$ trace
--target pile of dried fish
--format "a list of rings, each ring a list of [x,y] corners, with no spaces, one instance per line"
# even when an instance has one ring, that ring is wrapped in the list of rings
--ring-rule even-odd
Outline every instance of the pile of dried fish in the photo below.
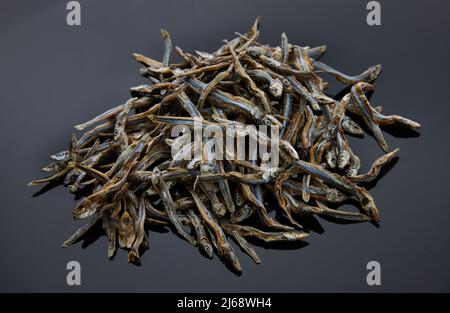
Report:
[[[62,246],[69,246],[78,240],[96,224],[100,222],[109,240],[108,256],[113,257],[117,247],[127,250],[129,262],[139,262],[142,251],[149,246],[148,230],[155,226],[168,226],[211,259],[215,253],[235,270],[241,271],[240,263],[230,242],[229,237],[258,264],[260,259],[247,240],[251,238],[266,242],[303,240],[309,233],[300,220],[305,216],[314,215],[352,221],[380,221],[379,212],[370,193],[361,185],[375,179],[383,166],[397,155],[398,149],[390,152],[379,126],[393,125],[414,129],[421,127],[418,123],[397,115],[384,115],[380,107],[371,107],[367,94],[375,89],[371,83],[380,75],[381,65],[376,65],[355,76],[346,75],[317,60],[324,54],[326,46],[308,47],[291,44],[283,32],[279,48],[259,44],[259,18],[248,31],[227,42],[214,53],[196,52],[192,54],[173,46],[169,34],[163,30],[164,48],[162,62],[139,54],[132,55],[144,66],[139,72],[149,80],[148,84],[131,88],[132,99],[76,127],[80,132],[88,129],[79,139],[73,135],[69,149],[51,156],[52,162],[42,170],[54,174],[44,179],[33,181],[30,185],[62,182],[74,193],[82,192],[84,196],[73,211],[74,219],[91,218],[90,222],[78,230]],[[187,160],[183,157],[194,149],[193,143],[184,145],[175,156],[171,152],[173,147],[181,144],[182,136],[173,139],[171,132],[174,126],[193,127],[195,120],[221,128],[232,125],[240,129],[242,135],[263,140],[259,131],[246,131],[248,125],[271,125],[280,127],[280,159],[277,168],[264,168],[262,158],[212,160],[201,153],[198,159]],[[386,154],[377,159],[367,173],[359,173],[361,162],[349,145],[347,135],[362,136],[367,130]],[[326,94],[327,83],[320,74],[330,75],[347,86],[348,93],[338,98]],[[358,212],[342,210],[342,204],[350,199],[357,204]],[[171,60],[174,49],[180,60],[177,64]]]

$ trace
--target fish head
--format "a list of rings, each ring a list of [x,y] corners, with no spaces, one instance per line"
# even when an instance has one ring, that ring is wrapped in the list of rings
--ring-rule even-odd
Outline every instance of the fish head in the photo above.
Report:
[[[207,257],[212,258],[213,258],[214,254],[213,248],[211,244],[209,243],[207,239],[203,238],[199,243],[202,250],[206,255]]]
[[[329,166],[333,169],[336,167],[337,163],[336,157],[336,153],[335,153],[334,149],[332,149],[328,151],[326,155],[326,160]]]
[[[51,159],[57,161],[64,161],[68,160],[70,155],[69,152],[70,151],[61,151],[61,152],[54,154],[50,156]]]
[[[93,203],[86,198],[86,199],[79,204],[73,211],[73,218],[76,219],[83,219],[88,217],[94,214],[95,213],[98,206]]]
[[[219,202],[218,202],[213,204],[213,208],[214,212],[220,216],[224,216],[226,212],[226,208],[224,204]]]
[[[242,271],[240,263],[238,259],[231,249],[224,254],[224,258],[227,260],[234,270],[240,272]]]
[[[338,168],[341,169],[345,168],[349,162],[351,157],[349,151],[347,150],[343,150],[339,153],[338,158]]]
[[[284,232],[283,235],[284,238],[289,241],[294,241],[301,240],[308,236],[308,233],[296,231],[287,231],[289,232]]]
[[[339,202],[341,202],[347,199],[347,196],[341,192],[336,189],[333,188],[328,190],[326,195],[327,201],[334,203]]]
[[[274,97],[279,98],[281,95],[283,91],[283,85],[280,80],[277,79],[273,81],[273,82],[269,87],[269,91]]]
[[[246,51],[250,56],[254,57],[258,57],[267,53],[267,49],[263,47],[255,46],[251,46],[246,49]]]
[[[241,206],[232,214],[230,220],[231,218],[232,223],[238,223],[242,221],[247,217],[250,215],[248,214],[251,209],[251,206],[247,204],[245,204]]]

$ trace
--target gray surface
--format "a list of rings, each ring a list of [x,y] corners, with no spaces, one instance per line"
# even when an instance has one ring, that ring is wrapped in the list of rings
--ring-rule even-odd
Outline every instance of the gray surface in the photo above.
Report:
[[[70,27],[65,24],[65,1],[3,1],[0,5],[0,89],[0,129],[2,148],[0,163],[2,167],[0,223],[0,291],[120,291],[185,292],[208,291],[260,292],[433,291],[450,291],[449,211],[448,202],[448,144],[449,34],[449,1],[382,1],[382,27],[368,27],[365,21],[365,1],[136,1],[105,1],[82,1],[82,27]],[[390,148],[401,147],[400,160],[372,191],[382,214],[381,229],[368,224],[338,225],[323,221],[324,235],[311,234],[308,247],[297,250],[277,250],[255,247],[264,262],[258,266],[239,252],[244,274],[240,278],[228,271],[217,259],[207,260],[185,242],[171,234],[151,233],[151,249],[144,254],[141,268],[126,264],[126,255],[120,252],[112,263],[106,258],[106,240],[103,236],[86,249],[79,244],[67,250],[58,247],[82,223],[71,220],[71,210],[76,203],[66,189],[58,188],[37,198],[30,197],[38,189],[26,187],[27,181],[44,175],[39,171],[50,153],[66,148],[73,125],[126,100],[129,87],[139,84],[138,66],[131,58],[131,52],[140,52],[160,59],[162,46],[159,30],[162,26],[169,30],[175,44],[188,51],[199,50],[207,51],[218,47],[223,38],[232,38],[234,31],[246,32],[256,15],[262,15],[262,41],[278,45],[280,33],[286,31],[291,42],[303,45],[327,44],[329,48],[323,61],[348,73],[358,73],[370,65],[383,63],[384,71],[376,86],[373,102],[384,106],[385,112],[402,114],[425,124],[420,137],[404,139],[386,135]],[[372,137],[353,140],[356,152],[367,162],[382,154]],[[365,282],[365,264],[375,259],[382,264],[382,287],[368,287]],[[82,267],[82,287],[66,287],[66,262],[78,260]]]

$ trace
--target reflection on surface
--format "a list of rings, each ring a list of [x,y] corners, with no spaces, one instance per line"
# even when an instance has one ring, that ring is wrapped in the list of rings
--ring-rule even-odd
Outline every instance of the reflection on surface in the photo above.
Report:
[[[323,234],[325,231],[318,219],[310,213],[296,213],[292,212],[292,219],[287,218],[284,212],[275,210],[279,205],[275,192],[268,192],[264,197],[264,205],[267,209],[270,217],[275,219],[285,225],[295,225],[292,227],[308,233],[312,233]],[[309,244],[302,240],[283,237],[277,237],[276,241],[271,241],[273,237],[268,242],[261,239],[246,235],[245,238],[249,243],[266,249],[283,250],[296,250],[304,248]],[[74,242],[82,241],[82,248],[85,249],[98,240],[101,237],[106,235],[102,225],[105,221],[100,218],[98,222],[87,231]],[[350,198],[338,203],[331,203],[327,202],[329,209],[350,212],[356,209],[362,212],[360,201]],[[178,230],[171,224],[165,225],[165,222],[160,225],[151,224],[148,219],[145,228],[148,239],[148,231],[153,232],[166,233],[171,232],[181,239],[185,240]],[[378,176],[369,182],[365,183],[361,183],[358,185],[369,190],[375,187],[378,181],[386,175],[397,163],[400,158],[396,157],[386,165],[382,167]],[[386,126],[382,128],[397,137],[415,137],[421,135],[417,132],[399,127]],[[245,221],[245,225],[253,225],[265,232],[274,232],[274,229],[269,229],[262,224],[258,214],[254,214]],[[329,222],[337,224],[347,224],[360,223],[360,221],[347,219],[347,221],[338,217],[320,214],[316,215]],[[167,219],[167,213],[161,208],[161,200],[157,197],[149,201],[159,209],[152,209],[160,215],[163,221]],[[62,180],[50,182],[32,196],[36,197],[62,184]],[[92,188],[86,188],[84,189],[78,189],[74,194],[76,200],[83,199],[92,194]],[[176,213],[183,221],[184,226],[191,225],[186,214],[186,208],[180,209],[176,206]],[[368,133],[371,133],[360,116],[352,114],[347,114]],[[113,235],[109,234],[109,239],[119,236],[117,233],[119,228],[116,220],[111,220],[106,223],[110,223]],[[339,99],[349,92],[350,88],[345,88],[333,98]],[[227,267],[231,271],[237,275],[241,275],[241,273],[233,269],[227,262],[223,262]],[[312,201],[306,200],[305,205],[315,205]],[[222,221],[217,217],[221,225],[226,227],[226,221]],[[196,235],[193,229],[189,228],[192,238]],[[144,253],[145,249],[145,244],[143,248],[139,250],[140,254]],[[113,259],[115,255],[115,249],[114,253],[110,253],[110,258]],[[380,226],[372,221],[373,226],[379,227]],[[173,192],[177,192],[177,188],[173,188]],[[231,237],[228,232],[226,237],[231,238]],[[135,264],[140,265],[139,259]],[[370,99],[371,92],[367,95]],[[324,185],[320,180],[319,185]],[[301,210],[298,212],[309,212]]]

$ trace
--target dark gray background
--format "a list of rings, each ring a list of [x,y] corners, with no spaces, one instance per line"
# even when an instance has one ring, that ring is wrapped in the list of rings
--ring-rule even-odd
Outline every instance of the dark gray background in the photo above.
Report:
[[[371,292],[384,291],[407,292],[450,292],[449,224],[450,220],[448,170],[449,58],[450,2],[442,0],[424,1],[382,1],[382,27],[369,27],[366,23],[366,1],[305,0],[287,1],[150,1],[146,0],[116,1],[82,1],[82,27],[66,26],[66,1],[2,1],[0,5],[0,126],[1,142],[0,291],[33,291],[218,292]],[[278,45],[281,31],[286,32],[291,42],[301,45],[329,45],[324,62],[349,73],[358,73],[373,64],[382,63],[384,68],[371,101],[383,105],[386,113],[398,113],[417,120],[424,125],[420,137],[404,139],[385,134],[390,148],[401,147],[400,160],[372,191],[382,215],[381,229],[368,224],[339,225],[320,220],[325,232],[321,235],[313,233],[308,240],[310,246],[297,250],[255,249],[264,262],[258,266],[239,252],[244,274],[239,277],[227,270],[217,258],[211,261],[201,256],[198,251],[172,234],[150,233],[151,249],[144,254],[141,267],[126,264],[126,253],[120,252],[112,263],[106,256],[107,241],[103,236],[85,250],[80,243],[70,249],[60,249],[60,244],[82,224],[71,219],[71,211],[76,203],[66,189],[60,187],[37,198],[30,197],[39,189],[26,187],[26,182],[45,175],[39,171],[50,153],[66,148],[74,125],[127,100],[129,88],[144,81],[138,75],[138,64],[130,57],[133,51],[161,59],[162,42],[159,31],[163,26],[171,33],[174,43],[187,51],[199,50],[208,51],[217,48],[225,38],[231,39],[235,31],[245,33],[257,15],[262,15],[262,42]],[[366,166],[382,153],[373,139],[367,135],[364,140],[356,139],[351,142]],[[382,264],[382,287],[368,287],[365,281],[366,263],[375,259]],[[66,263],[71,260],[80,261],[82,268],[82,287],[66,287]]]

